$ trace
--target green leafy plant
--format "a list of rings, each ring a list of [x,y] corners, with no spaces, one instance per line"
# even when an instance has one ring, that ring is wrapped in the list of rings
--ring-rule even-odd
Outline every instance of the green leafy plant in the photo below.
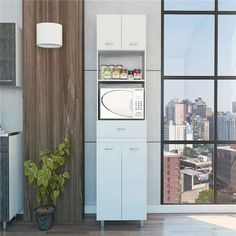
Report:
[[[65,138],[64,142],[58,145],[58,146],[54,151],[47,149],[40,151],[40,159],[38,163],[31,160],[26,160],[24,163],[24,173],[28,180],[30,185],[36,186],[36,197],[37,201],[41,206],[45,206],[56,205],[60,195],[64,192],[64,185],[66,180],[70,178],[70,175],[68,171],[63,171],[63,167],[67,158],[70,154],[70,143],[68,139],[69,138]]]

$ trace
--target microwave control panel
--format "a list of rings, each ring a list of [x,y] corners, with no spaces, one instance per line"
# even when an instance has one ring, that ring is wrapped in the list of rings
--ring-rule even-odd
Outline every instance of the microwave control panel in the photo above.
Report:
[[[143,119],[144,117],[144,92],[143,88],[139,88],[141,89],[135,89],[133,95],[134,96],[133,99],[133,104],[134,102],[133,106],[134,110],[133,108],[133,118],[136,119]]]

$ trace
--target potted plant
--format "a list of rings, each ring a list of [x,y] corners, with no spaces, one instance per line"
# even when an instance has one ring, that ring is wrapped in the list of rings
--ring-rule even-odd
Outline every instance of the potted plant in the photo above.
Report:
[[[62,166],[63,167],[67,158],[70,154],[70,144],[69,139],[65,138],[64,142],[58,145],[58,146],[54,151],[47,149],[40,151],[40,159],[38,163],[31,160],[26,160],[24,163],[24,173],[28,180],[30,185],[34,185],[36,189],[36,200],[39,205],[35,209],[38,226],[40,230],[46,230],[51,229],[54,218],[54,213],[55,207],[59,198],[64,191],[64,185],[66,180],[70,178],[69,172],[63,170]]]

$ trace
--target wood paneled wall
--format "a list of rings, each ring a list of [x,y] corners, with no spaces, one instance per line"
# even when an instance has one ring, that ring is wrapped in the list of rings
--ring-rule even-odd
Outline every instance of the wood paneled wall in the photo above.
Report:
[[[83,213],[84,157],[83,145],[84,131],[83,116],[84,118],[83,70],[84,10],[84,5],[83,0],[23,0],[23,35],[24,79],[23,88],[24,110],[24,151],[25,159],[39,160],[39,150],[46,147],[53,148],[64,140],[65,135],[69,137],[72,147],[72,153],[68,162],[67,167],[71,174],[71,178],[66,185],[65,193],[58,205],[56,212],[56,217],[57,221],[71,222],[72,221],[81,221]],[[63,47],[59,49],[43,49],[36,46],[36,23],[46,21],[59,23],[63,25]],[[32,220],[35,203],[33,191],[26,186],[26,194],[29,198],[30,208],[25,203],[25,220]]]

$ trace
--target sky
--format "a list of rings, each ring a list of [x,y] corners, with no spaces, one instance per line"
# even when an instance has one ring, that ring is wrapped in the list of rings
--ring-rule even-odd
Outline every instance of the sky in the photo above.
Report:
[[[184,76],[214,76],[214,17],[210,15],[165,15],[164,54],[164,74],[169,76],[173,75]],[[220,15],[218,21],[219,21],[218,40],[218,75],[225,76],[236,76],[236,16],[224,15]],[[165,105],[173,98],[188,99],[192,101],[201,96],[209,107],[214,108],[214,81],[205,79],[207,80],[184,80],[165,80]],[[232,111],[232,102],[236,100],[236,80],[219,80],[218,85],[218,111]],[[165,10],[214,10],[214,0],[165,0]],[[236,10],[236,0],[218,0],[219,6],[219,10]]]
[[[168,10],[214,10],[214,0],[165,0],[165,9]],[[234,0],[218,0],[218,6],[219,10],[225,11],[230,10],[236,10],[236,1]]]

